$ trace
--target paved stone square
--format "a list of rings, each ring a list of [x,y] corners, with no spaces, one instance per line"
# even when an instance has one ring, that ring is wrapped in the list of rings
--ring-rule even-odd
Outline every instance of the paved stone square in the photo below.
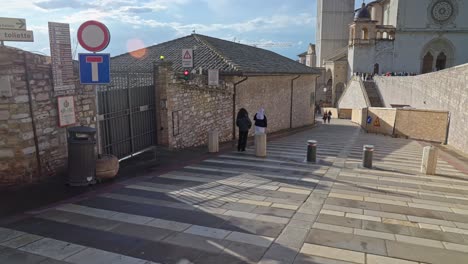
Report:
[[[454,167],[447,160],[439,159],[437,176],[426,176],[419,173],[423,144],[415,141],[367,134],[348,121],[334,119],[331,125],[321,125],[313,129],[269,142],[267,158],[256,158],[252,146],[245,153],[229,152],[156,177],[151,175],[122,183],[110,191],[76,201],[33,212],[26,218],[0,228],[0,263],[84,263],[127,263],[131,264],[154,263],[263,263],[319,263],[404,264],[427,263],[456,264],[468,263],[468,174]],[[374,170],[365,169],[360,166],[362,147],[365,143],[375,145]],[[308,138],[318,140],[318,164],[309,164],[304,162]]]

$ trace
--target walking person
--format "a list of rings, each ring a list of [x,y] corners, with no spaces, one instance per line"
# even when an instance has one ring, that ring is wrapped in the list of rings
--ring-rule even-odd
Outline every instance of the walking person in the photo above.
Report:
[[[245,150],[247,143],[248,133],[251,127],[252,127],[252,123],[248,115],[247,109],[241,108],[238,113],[237,116],[236,125],[238,126],[239,130],[238,151],[245,151]]]
[[[328,117],[328,113],[325,111],[322,118],[323,120],[323,122],[325,125]]]
[[[327,118],[329,125],[332,117],[332,113],[330,110],[327,115]]]
[[[263,108],[262,108],[255,114],[254,118],[255,124],[255,134],[258,134],[265,133],[265,130],[267,126],[267,118],[265,114],[265,112]]]

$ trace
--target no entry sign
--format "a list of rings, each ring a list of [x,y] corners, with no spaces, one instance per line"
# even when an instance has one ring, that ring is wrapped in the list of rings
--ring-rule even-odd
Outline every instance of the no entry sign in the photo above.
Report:
[[[107,27],[103,24],[97,21],[91,20],[84,23],[79,27],[77,37],[80,44],[83,48],[91,52],[99,52],[105,49],[108,45],[110,41],[110,33]]]

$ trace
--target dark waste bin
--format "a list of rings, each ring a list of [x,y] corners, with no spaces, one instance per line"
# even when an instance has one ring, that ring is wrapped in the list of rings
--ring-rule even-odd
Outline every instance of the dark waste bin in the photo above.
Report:
[[[96,182],[95,176],[96,160],[96,154],[95,150],[96,140],[96,128],[81,126],[79,127],[73,127],[68,129],[68,176],[67,183],[71,186],[85,186],[97,183]]]

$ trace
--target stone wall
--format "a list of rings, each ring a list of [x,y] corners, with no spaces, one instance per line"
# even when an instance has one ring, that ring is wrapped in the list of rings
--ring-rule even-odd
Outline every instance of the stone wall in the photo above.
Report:
[[[399,137],[410,137],[414,139],[420,139],[435,142],[442,143],[446,141],[447,130],[449,113],[445,111],[412,110],[398,109],[396,117],[394,136]]]
[[[379,134],[389,135],[393,135],[393,133],[395,122],[397,109],[385,108],[368,108],[367,117],[370,116],[372,119],[370,124],[366,124],[366,128],[367,132]]]
[[[51,66],[45,56],[38,55],[7,47],[0,47],[0,78],[9,82],[11,89],[11,95],[4,82],[0,84],[3,92],[0,98],[0,184],[6,184],[30,182],[36,181],[42,177],[57,175],[65,169],[67,153],[66,128],[58,128],[57,100],[52,85]],[[77,124],[94,125],[94,93],[91,87],[84,87],[78,86],[74,94],[77,117]],[[29,101],[28,89],[30,89],[32,102]]]
[[[338,107],[341,108],[362,109],[370,106],[367,98],[366,100],[366,95],[365,90],[361,81],[356,78],[352,78],[348,83],[348,85],[343,95],[338,103]]]
[[[411,77],[377,77],[375,80],[383,100],[386,107],[393,105],[409,105],[413,108],[446,111],[450,111],[450,125],[448,139],[448,144],[468,154],[468,84],[468,64],[459,66],[438,72]]]
[[[184,148],[188,147],[206,145],[208,138],[208,131],[217,130],[220,136],[220,143],[233,139],[233,127],[236,139],[238,132],[234,122],[239,109],[246,108],[252,121],[255,114],[262,106],[268,119],[267,133],[314,124],[315,81],[317,76],[312,75],[258,76],[241,77],[227,76],[220,76],[220,86],[207,86],[207,75],[194,74],[189,82],[184,80],[172,71],[171,63],[165,63],[158,67],[156,75],[156,102],[158,106],[157,110],[158,144],[167,146],[171,148]],[[235,108],[233,108],[234,90],[236,91],[235,102]],[[254,135],[254,127],[251,128],[250,135]]]

